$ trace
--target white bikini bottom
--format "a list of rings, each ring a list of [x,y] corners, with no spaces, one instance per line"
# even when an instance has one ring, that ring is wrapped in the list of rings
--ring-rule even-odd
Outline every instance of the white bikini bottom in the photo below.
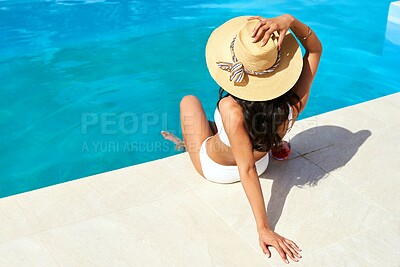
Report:
[[[237,165],[222,165],[212,160],[208,155],[206,149],[206,142],[213,136],[208,136],[203,142],[200,149],[200,160],[203,173],[205,178],[213,182],[220,183],[232,183],[240,181],[239,171]],[[267,169],[269,161],[269,157],[267,152],[267,154],[255,162],[256,167],[258,176],[260,175]]]

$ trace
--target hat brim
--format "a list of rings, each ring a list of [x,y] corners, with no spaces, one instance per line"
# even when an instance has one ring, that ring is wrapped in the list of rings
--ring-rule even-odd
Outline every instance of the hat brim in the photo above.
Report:
[[[206,47],[206,61],[208,69],[213,79],[227,92],[241,99],[252,101],[262,101],[274,99],[282,95],[291,89],[297,81],[301,73],[303,65],[302,55],[300,47],[295,37],[288,31],[284,39],[281,49],[281,61],[278,67],[272,72],[261,76],[245,75],[245,79],[241,83],[237,84],[229,80],[230,76],[230,72],[223,70],[217,66],[217,62],[232,62],[232,58],[230,50],[230,44],[242,25],[246,22],[249,16],[240,16],[232,19],[224,23],[213,31],[208,40]]]

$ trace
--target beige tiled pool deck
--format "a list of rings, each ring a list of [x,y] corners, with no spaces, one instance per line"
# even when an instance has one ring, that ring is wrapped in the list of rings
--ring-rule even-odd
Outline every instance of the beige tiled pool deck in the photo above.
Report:
[[[197,174],[191,164],[187,152],[176,156],[113,171],[13,196],[0,199],[0,266],[227,266],[286,266],[272,247],[272,255],[270,259],[263,255],[258,243],[258,237],[252,212],[240,182],[227,185],[218,184],[207,181]],[[289,265],[306,266],[400,266],[400,144],[400,93],[298,121],[290,133],[293,151],[291,159],[281,162],[270,159],[270,165],[260,179],[267,205],[267,213],[271,224],[278,233],[297,242],[303,250],[301,262],[297,263],[291,261]]]

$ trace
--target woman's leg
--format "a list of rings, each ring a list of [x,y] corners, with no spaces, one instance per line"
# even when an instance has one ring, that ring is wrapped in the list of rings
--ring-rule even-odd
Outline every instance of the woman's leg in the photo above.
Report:
[[[173,142],[176,146],[175,145],[175,150],[179,150],[183,152],[187,149],[185,149],[184,143],[180,138],[169,132],[165,131],[161,131],[161,133],[165,139]]]
[[[196,170],[204,177],[202,170],[200,161],[199,152],[202,142],[208,137],[213,135],[208,121],[203,108],[198,98],[192,95],[188,95],[183,97],[180,103],[180,118],[183,137],[186,149]]]

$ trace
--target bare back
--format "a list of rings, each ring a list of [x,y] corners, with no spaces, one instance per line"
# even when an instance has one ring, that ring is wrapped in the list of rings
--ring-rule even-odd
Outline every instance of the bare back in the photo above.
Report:
[[[207,149],[207,153],[212,160],[222,165],[237,165],[230,146],[228,146],[220,140],[219,135],[215,134],[208,140],[206,145]],[[221,113],[227,113],[227,108],[235,108],[233,109],[241,108],[239,104],[230,96],[221,99],[219,103],[219,108]],[[287,130],[287,120],[286,122],[278,126],[278,134],[282,137],[284,136]],[[260,159],[269,152],[264,152],[253,150],[253,156],[255,161]],[[297,117],[297,111],[295,115],[294,113],[294,118]],[[244,126],[240,126],[244,128]]]

